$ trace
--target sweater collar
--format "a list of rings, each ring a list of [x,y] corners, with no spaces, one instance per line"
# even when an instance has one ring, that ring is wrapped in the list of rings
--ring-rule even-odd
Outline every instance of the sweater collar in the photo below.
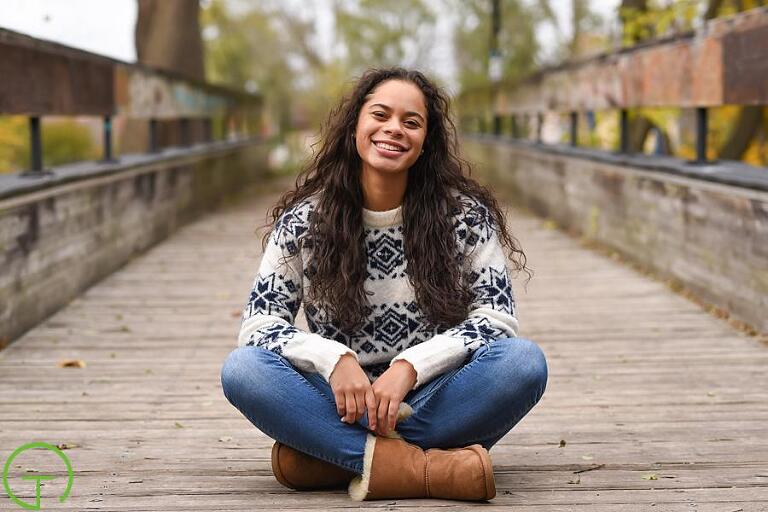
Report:
[[[402,204],[395,209],[384,211],[379,211],[369,210],[365,208],[362,209],[363,215],[363,222],[366,226],[375,227],[388,227],[397,225],[402,223]]]

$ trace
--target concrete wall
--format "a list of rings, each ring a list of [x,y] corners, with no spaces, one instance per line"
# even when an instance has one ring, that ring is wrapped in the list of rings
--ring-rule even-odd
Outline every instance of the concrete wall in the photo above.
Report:
[[[167,236],[182,224],[219,205],[230,195],[253,183],[266,172],[266,147],[256,143],[238,143],[208,151],[192,151],[169,157],[144,158],[144,162],[89,177],[86,172],[77,179],[0,200],[0,345],[11,341],[50,315],[97,281],[113,272],[132,258]]]
[[[697,296],[764,332],[768,332],[768,192],[696,179],[544,151],[526,144],[513,144],[469,139],[464,141],[463,148],[469,159],[476,163],[479,176],[538,214],[552,219],[570,231],[615,249],[628,258],[668,278],[679,280]]]

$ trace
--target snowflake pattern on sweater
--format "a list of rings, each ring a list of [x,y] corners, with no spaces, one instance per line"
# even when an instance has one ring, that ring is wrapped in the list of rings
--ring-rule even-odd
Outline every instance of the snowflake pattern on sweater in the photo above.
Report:
[[[242,317],[238,344],[262,347],[280,354],[301,370],[319,373],[328,381],[338,359],[346,353],[353,354],[372,382],[396,361],[404,358],[413,365],[417,374],[415,389],[443,373],[460,366],[484,343],[497,339],[517,336],[518,325],[515,313],[515,302],[505,257],[488,209],[476,199],[458,194],[462,209],[453,212],[458,257],[473,294],[467,319],[455,326],[441,331],[430,327],[415,299],[415,294],[406,274],[402,216],[402,206],[385,212],[363,210],[367,266],[366,291],[374,292],[369,298],[369,314],[362,328],[353,333],[344,332],[332,323],[323,309],[309,303],[303,303],[310,333],[294,327],[294,321],[310,283],[311,275],[306,264],[310,248],[306,236],[316,201],[311,198],[297,204],[284,212],[277,221],[271,234]]]

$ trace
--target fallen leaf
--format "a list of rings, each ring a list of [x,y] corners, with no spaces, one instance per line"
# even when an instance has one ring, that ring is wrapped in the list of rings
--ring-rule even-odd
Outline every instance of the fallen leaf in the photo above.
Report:
[[[707,392],[707,396],[711,397],[715,397],[716,395],[716,393],[714,392]]]
[[[571,480],[568,481],[569,484],[580,484],[580,477],[578,474],[575,479]]]
[[[594,458],[594,457],[589,455],[585,455],[581,457],[584,460],[593,460]]]
[[[151,374],[153,373],[152,369],[148,368],[144,370],[146,374]]]
[[[560,448],[562,448],[566,446],[566,441],[561,439],[559,445]]]
[[[228,442],[232,441],[232,437],[228,436],[223,436],[219,438],[219,442]]]
[[[116,357],[116,353],[112,352],[111,354],[110,352],[110,358],[114,358],[113,359]]]
[[[647,480],[658,480],[658,476],[655,474],[652,474],[648,475],[644,475],[643,474],[642,479]]]
[[[77,359],[72,359],[70,360],[63,360],[58,362],[58,367],[63,368],[82,368],[86,367],[85,361]]]
[[[180,423],[178,421],[174,423],[174,426],[177,428],[184,428],[184,426]]]
[[[57,448],[61,450],[71,449],[74,448],[79,447],[79,445],[72,443],[61,443],[56,445]]]
[[[233,318],[237,318],[241,316],[242,315],[242,311],[240,310],[234,310],[230,313]]]

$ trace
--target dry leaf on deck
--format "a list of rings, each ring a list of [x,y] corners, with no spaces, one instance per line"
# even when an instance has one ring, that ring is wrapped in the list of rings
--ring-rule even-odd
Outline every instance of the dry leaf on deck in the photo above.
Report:
[[[63,360],[58,362],[58,367],[63,368],[70,368],[68,367],[77,368],[82,368],[86,367],[85,361],[77,359],[73,359],[69,360]]]

